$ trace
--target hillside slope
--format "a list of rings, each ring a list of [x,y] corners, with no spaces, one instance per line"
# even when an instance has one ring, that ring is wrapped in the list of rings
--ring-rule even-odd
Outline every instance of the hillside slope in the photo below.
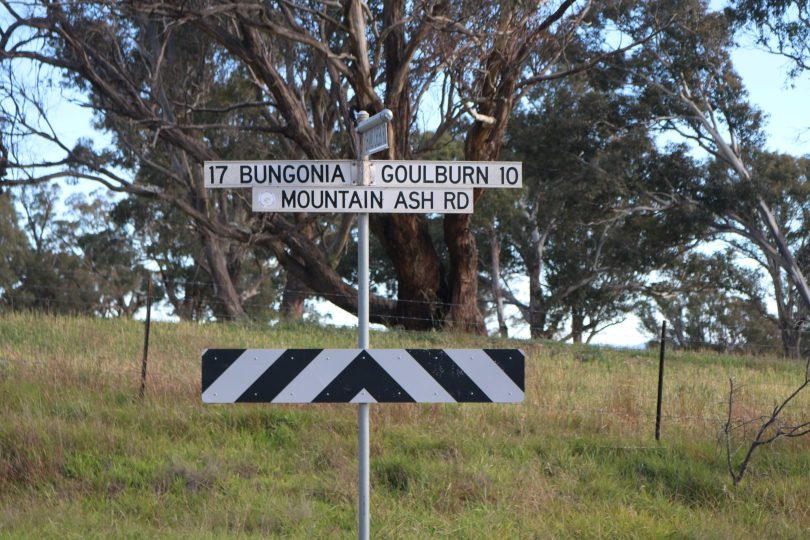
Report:
[[[801,538],[810,534],[810,437],[767,447],[756,456],[750,476],[737,488],[732,487],[716,437],[724,416],[729,376],[742,386],[735,414],[752,418],[765,412],[798,381],[802,366],[781,360],[680,353],[667,355],[662,443],[653,440],[658,352],[620,351],[434,333],[384,332],[370,337],[373,348],[520,347],[527,353],[527,400],[521,405],[372,405],[372,535],[376,538],[686,537],[699,538]],[[0,538],[353,538],[356,534],[356,407],[351,405],[202,405],[199,398],[200,351],[214,347],[355,347],[353,330],[302,326],[265,328],[222,324],[153,324],[146,400],[137,400],[144,324],[138,322],[30,315],[5,315],[0,318]],[[810,418],[810,396],[803,396],[790,413]]]

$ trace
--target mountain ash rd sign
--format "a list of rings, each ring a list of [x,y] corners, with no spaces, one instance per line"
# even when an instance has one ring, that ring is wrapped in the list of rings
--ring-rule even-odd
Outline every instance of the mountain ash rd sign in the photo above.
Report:
[[[252,209],[256,212],[324,212],[347,213],[473,213],[473,189],[445,189],[441,190],[381,188],[369,186],[348,186],[344,188],[254,188],[252,192]]]

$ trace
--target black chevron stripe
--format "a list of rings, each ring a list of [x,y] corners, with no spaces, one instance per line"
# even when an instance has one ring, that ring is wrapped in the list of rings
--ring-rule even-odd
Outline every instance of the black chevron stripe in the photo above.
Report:
[[[270,402],[324,349],[288,349],[259,377],[248,388],[235,402],[258,402],[265,403]]]
[[[208,349],[202,356],[202,393],[231,366],[245,351],[245,349]]]
[[[521,390],[525,390],[524,380],[525,372],[525,358],[523,352],[515,349],[484,349],[484,351],[500,368]]]
[[[492,401],[442,349],[407,349],[408,353],[458,402],[488,402]]]
[[[413,402],[415,401],[367,352],[363,351],[353,360],[338,375],[313,401],[324,403],[344,403],[349,402],[363,389],[369,392],[374,399],[379,402]]]
[[[372,356],[374,351],[362,351],[349,364],[313,401],[318,402],[345,403],[350,401],[364,388],[377,402],[414,402],[413,398],[400,385]],[[408,349],[408,353],[458,402],[491,402],[491,398],[441,349]],[[324,349],[288,349],[282,353],[278,360],[251,384],[236,402],[270,402],[321,353]],[[213,349],[205,352],[202,358],[202,392],[208,389],[241,356],[246,353],[246,349]],[[515,385],[524,391],[525,385],[525,358],[522,351],[511,349],[484,349],[483,351]]]

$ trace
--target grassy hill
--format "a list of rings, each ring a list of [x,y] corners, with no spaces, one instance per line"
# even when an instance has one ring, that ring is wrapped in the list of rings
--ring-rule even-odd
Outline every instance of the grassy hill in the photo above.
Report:
[[[653,439],[657,369],[657,352],[618,351],[435,333],[388,332],[371,335],[373,348],[520,347],[527,353],[527,399],[521,405],[372,405],[372,536],[376,538],[554,538],[579,537],[806,538],[810,533],[810,437],[778,443],[757,453],[751,472],[739,487],[732,486],[717,437],[724,415],[729,376],[742,388],[735,414],[750,418],[765,413],[800,380],[803,365],[775,359],[672,352],[667,357],[662,442]],[[200,352],[211,347],[354,347],[357,339],[351,329],[178,324],[153,324],[146,400],[137,400],[143,332],[142,322],[7,314],[0,318],[0,538],[353,538],[356,534],[356,405],[202,405],[199,398]],[[789,414],[810,419],[810,396],[803,396]]]

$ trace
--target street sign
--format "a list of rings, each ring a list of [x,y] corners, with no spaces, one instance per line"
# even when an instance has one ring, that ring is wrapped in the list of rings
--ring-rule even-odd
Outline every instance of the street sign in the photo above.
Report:
[[[374,127],[361,135],[362,141],[363,155],[369,155],[386,149],[389,147],[388,138],[388,128],[387,124],[381,124]]]
[[[522,402],[524,395],[524,355],[520,350],[496,349],[415,349],[369,350],[369,213],[473,213],[474,188],[522,188],[522,164],[518,162],[406,161],[369,161],[368,155],[388,148],[388,124],[394,116],[387,108],[369,118],[365,111],[358,111],[356,131],[361,147],[357,160],[308,161],[208,161],[204,163],[204,183],[206,188],[252,187],[252,210],[259,212],[357,212],[358,234],[357,297],[358,349],[210,349],[202,354],[202,401],[209,403],[261,402],[284,403],[358,403],[358,539],[370,539],[370,455],[369,404],[376,402],[415,402],[436,403],[459,402]]]
[[[356,161],[350,160],[293,160],[290,161],[205,161],[204,166],[205,187],[212,188],[290,186],[314,187],[351,185],[358,176]]]
[[[212,161],[204,163],[205,187],[210,188],[261,187],[316,188],[361,185],[361,168],[355,160],[296,160],[290,161]],[[522,162],[427,161],[373,160],[369,162],[372,186],[381,188],[398,187],[418,187],[434,189],[474,188],[522,188]],[[371,135],[379,128],[387,134],[386,124],[380,124],[362,136]]]
[[[517,188],[522,187],[522,162],[516,162],[433,161],[392,161],[371,161],[371,170],[372,184],[376,187],[403,187],[410,186],[430,188]]]
[[[473,189],[403,189],[362,186],[348,186],[343,188],[253,188],[252,193],[252,209],[256,212],[309,212],[342,213],[473,213]]]
[[[388,130],[387,126],[393,117],[393,113],[389,109],[385,109],[380,112],[358,123],[357,127],[357,131],[361,138],[361,155],[366,156],[388,148]]]
[[[209,349],[202,354],[202,402],[209,403],[259,402],[264,403],[351,403],[406,402],[432,403],[483,402],[516,403],[524,400],[524,353],[516,349],[359,349]]]

